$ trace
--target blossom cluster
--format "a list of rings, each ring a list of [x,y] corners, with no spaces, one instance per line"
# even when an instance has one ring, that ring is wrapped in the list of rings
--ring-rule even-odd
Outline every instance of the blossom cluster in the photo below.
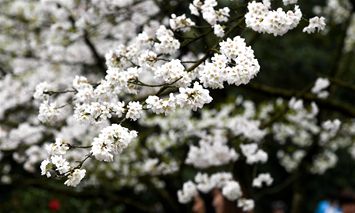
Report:
[[[312,87],[311,92],[315,94],[320,98],[327,98],[329,94],[326,90],[325,92],[325,90],[330,84],[329,80],[324,78],[318,78],[316,81],[314,86]]]
[[[260,69],[259,63],[258,62],[251,47],[247,46],[244,39],[238,36],[232,39],[228,38],[227,40],[220,43],[220,48],[221,54],[216,54],[211,58],[212,62],[206,62],[199,72],[199,78],[205,87],[214,88],[223,88],[223,84],[226,80],[229,84],[233,84],[238,86],[242,84],[247,84],[250,80],[256,76]],[[227,66],[232,63],[235,66]]]
[[[127,147],[132,140],[137,137],[137,133],[134,131],[129,131],[128,129],[116,124],[111,125],[102,130],[98,137],[93,139],[92,147],[91,151],[97,160],[104,161],[113,161],[113,154],[117,154]]]
[[[225,33],[224,28],[221,24],[228,21],[230,14],[230,8],[226,7],[219,9],[214,8],[218,5],[218,4],[217,0],[208,0],[204,1],[198,0],[194,0],[189,6],[190,11],[193,15],[197,16],[201,15],[204,20],[213,27],[214,31],[214,34],[219,37],[223,37]]]
[[[312,33],[313,33],[317,30],[319,32],[324,30],[326,25],[325,20],[325,18],[323,17],[314,17],[309,20],[309,25],[303,29],[303,32]]]
[[[258,2],[253,1],[248,4],[248,11],[246,15],[245,14],[245,19],[246,25],[255,31],[261,33],[265,33],[272,34],[275,36],[282,36],[290,30],[296,27],[300,21],[302,17],[302,13],[297,4],[294,8],[294,11],[290,10],[286,12],[281,8],[279,8],[276,10],[271,10],[271,5],[270,1]]]

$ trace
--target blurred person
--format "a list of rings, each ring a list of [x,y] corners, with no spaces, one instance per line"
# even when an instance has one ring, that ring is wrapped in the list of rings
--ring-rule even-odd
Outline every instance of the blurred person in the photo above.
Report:
[[[239,208],[237,206],[236,202],[233,202],[228,200],[223,196],[221,191],[218,189],[214,189],[212,192],[212,199],[210,199],[210,194],[204,195],[205,194],[195,196],[193,205],[192,210],[195,213],[208,213],[212,212],[219,213],[253,213],[253,211],[245,212],[244,212]]]
[[[206,209],[204,200],[198,195],[197,194],[194,198],[194,203],[192,208],[192,212],[195,213],[206,213]]]
[[[192,212],[197,213],[215,213],[214,208],[212,204],[213,201],[212,200],[211,194],[199,194],[194,197],[194,203],[192,208]]]
[[[212,193],[213,195],[213,204],[216,213],[236,213],[243,212],[238,210],[235,202],[232,202],[224,198],[224,197],[219,189],[214,189]]]
[[[316,213],[342,213],[341,209],[339,205],[338,198],[340,196],[336,195],[338,194],[332,193],[328,195],[326,199],[319,201],[316,211]]]
[[[284,202],[282,201],[275,201],[277,202],[273,202],[271,206],[272,210],[272,213],[285,213],[286,209],[286,206]]]
[[[355,194],[350,190],[346,190],[342,192],[339,197],[340,206],[341,206],[342,213],[355,213]]]

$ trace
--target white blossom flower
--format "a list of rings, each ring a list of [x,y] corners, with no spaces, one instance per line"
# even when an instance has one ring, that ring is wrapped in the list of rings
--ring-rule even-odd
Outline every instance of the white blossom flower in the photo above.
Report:
[[[53,155],[62,155],[66,154],[66,153],[69,148],[69,146],[67,142],[61,138],[56,138],[55,143],[50,144],[50,154]]]
[[[82,76],[75,76],[75,78],[73,80],[72,84],[74,89],[79,90],[87,87],[91,87],[91,86],[88,81],[86,77]]]
[[[212,101],[212,97],[209,95],[209,91],[205,89],[197,82],[195,82],[193,87],[191,88],[179,88],[179,93],[176,97],[177,104],[181,106],[182,107],[188,107],[195,111],[199,108],[201,108],[206,104],[210,103]]]
[[[178,80],[180,81],[176,84],[178,84],[182,86],[187,86],[191,83],[191,79],[186,71],[185,73],[185,68],[181,63],[180,59],[175,59],[168,62],[159,67],[155,70],[155,78],[161,79],[166,83],[171,83],[175,82]]]
[[[289,31],[297,26],[300,21],[302,17],[302,13],[297,4],[294,9],[294,11],[290,10],[286,12],[281,8],[279,8],[276,10],[270,10],[270,6],[271,5],[253,1],[248,3],[248,11],[245,17],[246,26],[252,29],[257,32],[261,33],[265,33],[272,34],[275,36],[279,36],[283,35]]]
[[[334,136],[335,137],[338,132],[340,128],[341,124],[340,120],[336,119],[334,120],[328,120],[322,123],[322,125],[321,125],[323,130],[325,130],[320,133],[320,142],[324,144],[331,140]]]
[[[255,177],[252,183],[253,188],[254,187],[261,188],[264,182],[267,186],[270,186],[272,184],[273,180],[273,179],[269,173],[263,173],[259,174],[256,178]]]
[[[42,122],[47,123],[55,122],[59,115],[59,110],[57,105],[54,101],[54,103],[50,103],[47,101],[45,101],[40,105],[39,110],[38,119]]]
[[[41,171],[41,175],[46,175],[47,177],[51,177],[51,173],[50,172],[52,169],[52,165],[50,161],[46,159],[47,160],[43,160],[41,163],[40,167]]]
[[[65,158],[64,159],[62,155],[54,155],[50,158],[53,165],[54,163],[56,170],[60,173],[58,174],[63,174],[67,173],[70,169],[69,163]]]
[[[248,199],[242,198],[238,200],[238,207],[242,208],[242,210],[246,212],[250,211],[254,209],[255,205],[254,201],[252,199]]]
[[[303,104],[303,100],[299,99],[297,99],[293,97],[294,98],[291,98],[288,104],[289,108],[298,111],[296,110],[300,110],[304,108]]]
[[[222,193],[227,199],[231,201],[235,201],[236,200],[242,196],[242,192],[239,183],[235,181],[227,181],[222,189]]]
[[[328,120],[323,123],[322,122],[322,126],[326,131],[331,132],[337,132],[339,130],[341,123],[339,119],[336,119],[332,121],[330,120]]]
[[[199,78],[205,87],[209,87],[214,89],[219,88],[223,88],[223,82],[227,79],[226,66],[228,62],[227,56],[223,55],[215,54],[212,58],[212,63],[207,62],[199,72]]]
[[[312,33],[316,32],[316,29],[318,33],[319,32],[324,30],[326,25],[324,17],[316,17],[318,16],[311,18],[309,21],[309,25],[303,29],[303,32]]]
[[[191,26],[195,26],[195,23],[189,18],[187,18],[185,14],[178,16],[177,16],[174,14],[172,14],[171,17],[170,21],[169,19],[170,26],[172,30],[176,30],[180,31],[185,32],[189,31]]]
[[[231,173],[225,172],[218,172],[220,173],[216,173],[212,175],[211,174],[210,180],[211,182],[215,187],[222,188],[224,187],[226,183],[233,180],[233,175]]]
[[[72,84],[73,86],[73,87],[77,92],[75,95],[75,100],[81,102],[86,102],[91,100],[94,96],[94,90],[93,86],[89,83],[86,77],[80,76],[75,76],[75,77]]]
[[[268,157],[267,153],[260,149],[258,149],[258,147],[256,143],[252,143],[250,144],[241,144],[240,147],[243,154],[247,159],[247,163],[250,164],[254,164],[259,162],[264,163],[267,161]]]
[[[335,166],[338,160],[338,157],[332,152],[328,150],[326,150],[316,156],[315,156],[312,167],[310,169],[311,172],[315,174],[320,174],[320,175],[324,174],[327,170]]]
[[[149,50],[145,50],[139,57],[138,60],[138,64],[141,66],[150,70],[153,70],[154,68],[154,66],[158,60],[158,55],[154,52]]]
[[[207,174],[198,173],[195,177],[195,181],[197,184],[197,189],[205,193],[207,193],[212,190],[215,186],[213,182],[210,179]]]
[[[203,3],[199,0],[194,0],[193,3],[190,3],[189,6],[190,11],[192,15],[199,16],[199,12],[198,10],[202,4]]]
[[[324,91],[328,86],[329,88],[330,83],[328,79],[324,78],[318,78],[315,83],[311,90],[312,93],[317,95],[320,98],[327,98],[329,94],[329,92],[328,91]]]
[[[159,97],[155,96],[149,96],[146,100],[147,108],[151,110],[155,113],[157,114],[161,114],[163,113],[166,115],[174,111],[176,107],[176,100],[175,96],[171,93],[169,96],[169,98],[161,99]]]
[[[222,8],[216,11],[216,18],[218,23],[225,22],[227,22],[230,15],[229,16],[230,10],[228,7],[223,7],[225,8]]]
[[[52,85],[47,82],[41,82],[43,83],[39,83],[36,87],[35,92],[33,96],[35,99],[39,100],[43,100],[48,98],[50,96],[47,94],[45,94],[45,92],[49,92],[49,91],[53,90],[53,85]]]
[[[295,151],[290,155],[281,150],[279,150],[277,154],[278,159],[279,157],[280,163],[286,170],[286,171],[291,172],[296,169],[301,161],[305,156],[306,154],[304,150],[297,150]]]
[[[173,37],[173,32],[170,30],[166,29],[166,27],[162,25],[157,31],[156,34],[156,36],[160,43],[155,43],[155,48],[157,52],[165,54],[172,54],[176,52],[180,47],[180,44],[178,40]]]
[[[232,39],[228,38],[227,40],[220,42],[220,50],[222,54],[215,54],[212,58],[212,63],[206,62],[202,68],[199,73],[199,78],[205,87],[218,88],[223,88],[223,82],[226,81],[230,84],[238,85],[247,83],[256,76],[260,69],[259,63],[255,58],[253,50],[247,46],[244,39],[238,36],[237,36]],[[235,64],[235,66],[228,66],[229,63]]]
[[[196,186],[193,182],[189,181],[185,183],[184,182],[182,190],[179,190],[177,193],[179,202],[182,203],[187,203],[191,201],[196,194],[197,196],[197,190]]]
[[[135,121],[135,120],[139,119],[142,115],[143,111],[142,105],[138,102],[136,101],[132,101],[134,102],[129,102],[127,106],[127,109],[126,118],[129,118]]]
[[[91,150],[96,159],[102,161],[107,161],[109,162],[113,160],[113,155],[120,153],[129,145],[133,139],[137,137],[137,131],[129,131],[128,129],[117,124],[112,124],[112,125],[102,130],[98,137],[94,138],[92,145],[92,149]]]
[[[230,148],[225,144],[219,141],[214,141],[210,142],[202,140],[199,143],[199,147],[191,145],[185,162],[192,165],[197,168],[206,168],[212,166],[218,166],[232,162],[236,161],[238,159],[238,155],[235,150]]]
[[[214,33],[217,37],[221,37],[222,38],[225,34],[224,29],[220,24],[216,24],[214,25],[213,26]]]
[[[64,183],[65,185],[75,187],[79,184],[84,177],[85,177],[86,171],[85,169],[75,169],[74,171],[69,174],[68,178]]]
[[[92,144],[92,148],[91,150],[93,154],[97,160],[109,162],[113,161],[113,153],[115,149],[114,144],[109,140],[105,141],[101,139],[103,138],[97,137],[99,138],[94,138],[94,140]]]

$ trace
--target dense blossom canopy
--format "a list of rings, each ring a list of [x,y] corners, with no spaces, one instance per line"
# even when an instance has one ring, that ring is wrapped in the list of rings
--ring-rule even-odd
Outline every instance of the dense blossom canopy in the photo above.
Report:
[[[273,39],[285,38],[293,31],[308,36],[325,37],[332,24],[347,24],[339,54],[353,54],[355,41],[355,23],[354,6],[351,1],[329,0],[323,5],[314,5],[313,12],[303,11],[302,3],[295,0],[264,1],[195,0],[182,4],[182,8],[172,11],[165,8],[166,1],[152,0],[40,0],[17,1],[0,0],[1,7],[0,64],[1,75],[0,84],[0,160],[2,167],[1,182],[5,184],[16,182],[16,173],[12,171],[13,161],[38,178],[44,177],[59,179],[67,186],[77,187],[83,190],[108,185],[116,189],[128,189],[137,194],[144,193],[153,187],[163,191],[168,185],[167,178],[178,180],[177,189],[175,181],[173,198],[184,205],[191,202],[200,194],[205,194],[218,189],[227,200],[235,202],[235,206],[246,212],[258,207],[255,193],[273,186],[280,178],[274,179],[271,167],[278,164],[292,177],[302,173],[322,175],[338,164],[338,152],[343,149],[350,158],[355,159],[355,124],[353,107],[332,100],[336,85],[354,90],[353,86],[336,79],[337,73],[326,76],[320,75],[309,85],[295,93],[275,90],[252,82],[262,73],[272,72],[263,68],[262,58],[252,46],[260,35]],[[273,98],[261,100],[236,93],[234,89],[240,87],[271,94]],[[332,114],[327,117],[323,108],[329,108]],[[287,70],[280,74],[287,78]]]

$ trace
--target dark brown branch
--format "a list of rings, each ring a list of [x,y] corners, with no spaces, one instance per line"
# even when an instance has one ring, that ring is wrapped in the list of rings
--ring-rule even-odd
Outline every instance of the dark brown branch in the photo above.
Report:
[[[306,101],[313,101],[319,105],[319,106],[332,110],[336,111],[346,116],[355,117],[355,109],[351,106],[339,101],[330,99],[322,99],[318,98],[314,95],[309,93],[306,93],[298,97]],[[283,89],[255,83],[250,83],[246,85],[243,87],[263,94],[265,95],[277,97],[288,98],[296,97],[298,93],[298,91]]]
[[[192,71],[205,61],[210,57],[213,49],[217,48],[220,42],[225,39],[228,38],[231,33],[243,22],[244,18],[245,17],[238,17],[239,19],[235,24],[235,25],[230,28],[225,34],[223,38],[219,39],[218,42],[215,43],[212,48],[209,49],[205,55],[194,64],[185,71],[190,72]]]
[[[343,60],[345,54],[344,52],[345,42],[347,35],[347,31],[350,26],[352,18],[352,15],[350,15],[346,20],[344,24],[345,25],[344,29],[339,33],[341,33],[340,38],[340,43],[337,48],[335,57],[334,62],[329,74],[331,78],[337,78],[342,74],[342,70]],[[336,89],[336,86],[334,85],[330,85],[329,92],[330,90],[330,94],[334,94]]]
[[[353,92],[355,92],[355,85],[344,81],[340,80],[336,78],[328,78],[331,83],[336,84],[336,85],[352,91]]]
[[[100,69],[101,74],[102,73],[106,73],[106,69],[105,60],[101,57],[96,48],[90,39],[90,38],[87,32],[85,31],[83,36],[85,44],[88,46],[94,58],[97,65]]]

